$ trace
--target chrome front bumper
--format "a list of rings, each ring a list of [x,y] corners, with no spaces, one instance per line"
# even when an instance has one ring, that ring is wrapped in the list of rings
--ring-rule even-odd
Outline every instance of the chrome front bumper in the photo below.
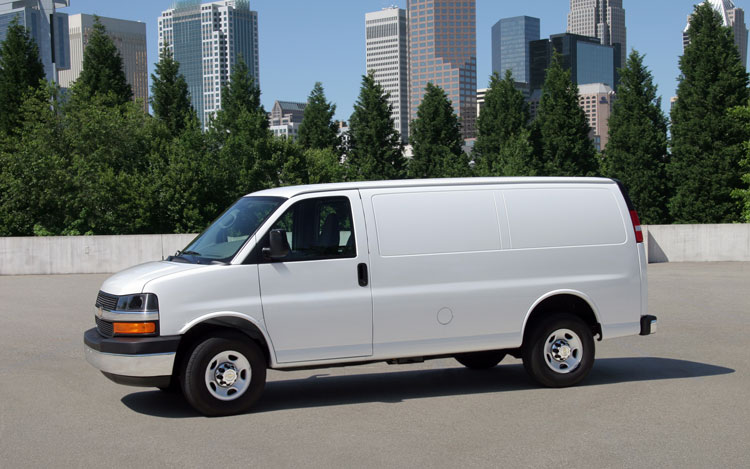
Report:
[[[87,361],[114,382],[122,384],[140,386],[154,386],[161,387],[170,385],[178,347],[182,336],[124,337],[105,337],[100,334],[95,327],[84,332],[84,353]]]
[[[135,355],[118,354],[101,352],[93,349],[87,345],[84,345],[86,360],[93,366],[103,372],[118,375],[136,377],[150,377],[171,375],[173,369],[176,352]]]

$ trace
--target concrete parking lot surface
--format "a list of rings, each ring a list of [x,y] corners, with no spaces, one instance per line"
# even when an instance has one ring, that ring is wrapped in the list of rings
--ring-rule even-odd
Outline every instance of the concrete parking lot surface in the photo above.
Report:
[[[197,415],[180,396],[145,388],[116,386],[84,361],[81,333],[93,325],[93,302],[104,275],[0,277],[0,468],[35,467],[494,467],[750,467],[750,263],[650,264],[649,310],[660,318],[657,336],[629,337],[597,343],[597,361],[585,384],[569,389],[543,389],[531,384],[518,360],[508,358],[495,369],[484,372],[469,371],[448,358],[415,365],[390,366],[385,364],[296,372],[270,371],[265,394],[254,412],[245,415],[211,419]]]

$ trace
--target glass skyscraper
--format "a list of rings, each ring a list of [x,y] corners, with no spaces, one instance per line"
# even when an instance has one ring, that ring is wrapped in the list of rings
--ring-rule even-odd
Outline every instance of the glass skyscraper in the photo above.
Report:
[[[407,11],[409,23],[410,97],[410,119],[415,120],[418,107],[424,96],[426,84],[431,83],[442,88],[450,99],[462,125],[462,134],[464,138],[473,138],[475,134],[477,108],[476,103],[477,78],[476,73],[476,0],[461,1],[447,0],[407,0]]]
[[[602,45],[597,38],[588,37],[566,33],[551,36],[547,39],[532,41],[530,46],[531,60],[531,81],[530,86],[532,90],[541,89],[545,79],[547,69],[552,59],[553,51],[557,51],[560,55],[563,68],[570,71],[572,81],[577,84],[601,83],[614,88],[619,80],[617,70],[620,66],[621,49],[619,44],[611,46]]]
[[[56,8],[69,6],[69,0],[0,0],[0,41],[5,40],[7,29],[13,18],[18,18],[19,24],[26,27],[38,45],[40,58],[45,70],[46,78],[50,81],[57,82],[57,70],[70,68],[70,51],[68,31],[68,15],[56,12]]]
[[[530,83],[530,55],[529,42],[540,39],[540,20],[537,18],[524,16],[500,19],[492,28],[492,70],[502,78],[507,70],[511,70],[515,82]]]
[[[191,97],[192,104],[205,128],[212,117],[221,108],[222,88],[228,84],[239,55],[244,59],[255,82],[259,86],[258,21],[257,12],[251,11],[248,0],[225,0],[202,4],[196,1],[185,0],[177,3],[174,8],[164,11],[159,19],[159,50],[167,45],[172,49],[175,60],[180,63],[180,71],[185,77]]]

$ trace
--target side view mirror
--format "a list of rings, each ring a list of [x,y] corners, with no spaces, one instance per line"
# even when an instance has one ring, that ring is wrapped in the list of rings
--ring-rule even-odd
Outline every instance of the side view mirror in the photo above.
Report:
[[[286,231],[283,229],[275,229],[270,231],[269,235],[270,247],[266,247],[262,249],[263,256],[268,259],[281,259],[287,256],[291,250],[287,240]]]

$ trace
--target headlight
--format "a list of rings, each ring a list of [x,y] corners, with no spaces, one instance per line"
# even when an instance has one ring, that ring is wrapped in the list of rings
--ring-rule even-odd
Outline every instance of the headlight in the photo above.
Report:
[[[117,311],[128,312],[158,312],[158,300],[156,295],[152,293],[141,293],[143,294],[126,295],[119,297],[116,308]]]

